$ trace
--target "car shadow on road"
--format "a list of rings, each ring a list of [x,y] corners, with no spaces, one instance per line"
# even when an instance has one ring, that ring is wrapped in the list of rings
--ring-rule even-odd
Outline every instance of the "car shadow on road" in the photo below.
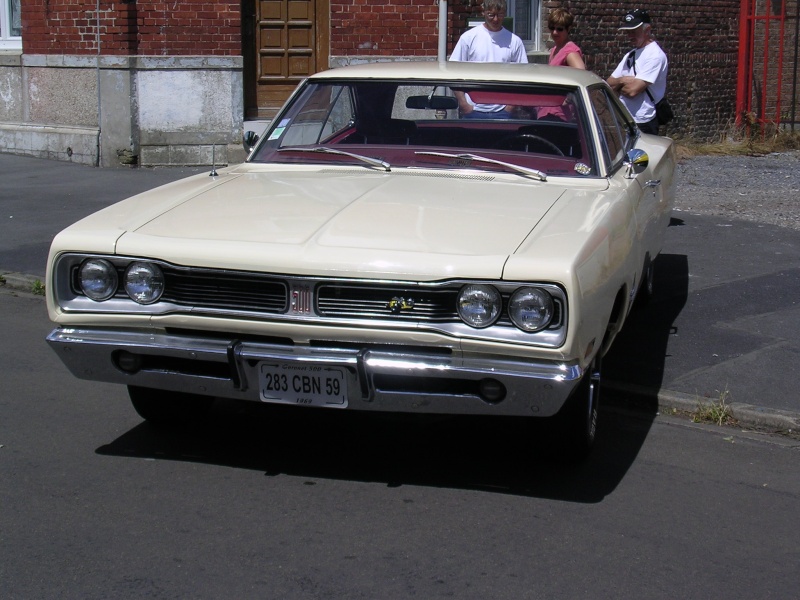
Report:
[[[215,403],[209,418],[183,430],[162,430],[144,422],[96,451],[103,455],[195,462],[258,470],[271,477],[285,476],[379,483],[391,487],[428,486],[547,498],[582,503],[599,503],[617,488],[642,448],[657,412],[656,395],[663,371],[667,342],[676,317],[685,302],[688,277],[686,256],[660,256],[656,296],[650,305],[632,313],[630,324],[607,358],[606,369],[617,379],[626,379],[653,389],[652,397],[637,398],[633,411],[618,409],[623,404],[617,391],[604,391],[596,446],[587,461],[570,465],[555,451],[548,420],[528,419],[375,414],[222,401]]]
[[[623,394],[616,391],[610,394],[612,402],[619,395],[619,402],[655,415],[658,405],[657,394],[661,390],[667,361],[669,357],[669,339],[678,334],[676,322],[688,299],[688,284],[689,272],[687,255],[661,254],[655,263],[655,281],[653,298],[644,306],[637,304],[629,315],[624,328],[617,337],[603,364],[604,381],[614,390],[627,389],[628,393]]]
[[[389,487],[414,486],[475,490],[588,503],[600,502],[617,487],[649,430],[649,422],[639,416],[622,418],[613,411],[603,415],[603,426],[593,453],[585,463],[574,465],[564,462],[548,448],[546,426],[539,424],[532,429],[519,419],[370,414],[314,409],[296,409],[221,401],[216,404],[209,419],[182,430],[162,430],[144,422],[96,451],[101,455],[195,462],[261,471],[271,477],[285,476],[379,483]]]

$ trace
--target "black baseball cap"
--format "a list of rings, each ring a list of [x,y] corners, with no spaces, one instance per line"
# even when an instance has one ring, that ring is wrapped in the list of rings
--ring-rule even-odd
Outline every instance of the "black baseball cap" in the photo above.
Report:
[[[623,25],[618,29],[623,30],[632,30],[637,28],[644,24],[650,24],[651,20],[649,15],[646,11],[639,9],[635,9],[625,14],[622,19]]]

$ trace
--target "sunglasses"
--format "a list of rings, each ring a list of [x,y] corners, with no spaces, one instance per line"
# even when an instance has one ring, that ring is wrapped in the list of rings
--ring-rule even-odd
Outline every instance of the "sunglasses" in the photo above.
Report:
[[[565,27],[549,27],[549,29],[552,33],[552,31],[563,32],[565,29]]]

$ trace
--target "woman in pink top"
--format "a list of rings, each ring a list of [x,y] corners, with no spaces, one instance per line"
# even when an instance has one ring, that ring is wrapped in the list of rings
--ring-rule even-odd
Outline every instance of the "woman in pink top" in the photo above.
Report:
[[[569,38],[569,31],[574,21],[573,15],[565,9],[557,8],[550,12],[548,19],[548,27],[550,31],[551,37],[555,45],[550,51],[548,64],[552,66],[567,66],[582,69],[586,68],[581,49],[573,42]]]
[[[574,21],[573,15],[565,9],[557,8],[550,12],[548,19],[548,27],[555,45],[551,48],[548,63],[552,66],[567,66],[586,70],[582,52],[576,44],[569,40],[569,31]],[[562,121],[573,121],[575,113],[572,106],[564,105],[560,106],[545,106],[537,109],[537,119],[546,119]]]

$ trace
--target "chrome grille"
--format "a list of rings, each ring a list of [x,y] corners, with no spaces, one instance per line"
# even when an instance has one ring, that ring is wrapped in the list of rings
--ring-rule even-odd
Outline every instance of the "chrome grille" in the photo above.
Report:
[[[255,311],[276,314],[285,312],[288,305],[288,289],[284,281],[252,275],[231,272],[164,269],[165,283],[165,292],[161,300],[176,304],[218,309]]]
[[[317,312],[320,316],[344,318],[390,318],[403,321],[456,322],[458,318],[456,312],[457,289],[424,290],[407,287],[384,286],[324,285],[318,287],[317,298]]]

